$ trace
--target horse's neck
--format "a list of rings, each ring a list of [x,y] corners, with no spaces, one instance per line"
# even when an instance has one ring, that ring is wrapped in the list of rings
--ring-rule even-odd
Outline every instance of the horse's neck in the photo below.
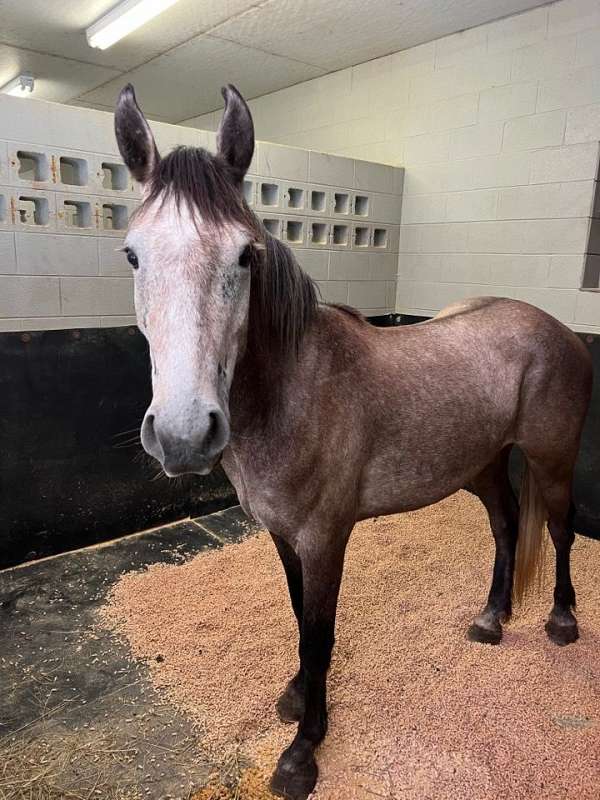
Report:
[[[281,398],[290,380],[290,362],[274,349],[249,347],[246,351],[236,369],[230,393],[231,430],[243,436],[255,435],[261,430],[266,430],[273,422],[275,416],[281,409]]]

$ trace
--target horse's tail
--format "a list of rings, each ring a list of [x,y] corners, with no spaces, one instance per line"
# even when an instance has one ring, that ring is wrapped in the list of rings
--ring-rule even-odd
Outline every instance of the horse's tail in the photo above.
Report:
[[[516,603],[520,603],[526,595],[534,581],[540,587],[543,582],[543,571],[548,537],[544,535],[546,523],[548,517],[544,502],[528,463],[526,462],[521,485],[520,496],[519,528],[516,552],[516,559],[513,592],[513,598]]]

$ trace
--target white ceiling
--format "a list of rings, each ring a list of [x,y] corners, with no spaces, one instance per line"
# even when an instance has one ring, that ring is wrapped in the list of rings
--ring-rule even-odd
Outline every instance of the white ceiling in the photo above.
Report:
[[[221,107],[220,86],[230,82],[236,84],[247,98],[253,98],[308,79],[546,3],[548,0],[260,0],[182,0],[139,30],[104,52],[87,46],[84,29],[118,3],[111,0],[0,0],[0,86],[25,70],[36,75],[36,98],[112,110],[117,93],[124,83],[131,81],[148,116],[175,123]]]

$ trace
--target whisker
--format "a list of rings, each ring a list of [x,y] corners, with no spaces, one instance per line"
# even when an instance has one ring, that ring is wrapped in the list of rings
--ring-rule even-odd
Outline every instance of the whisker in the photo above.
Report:
[[[125,449],[141,445],[141,440],[138,438],[123,442],[113,445],[112,449]]]
[[[131,429],[120,432],[113,435],[112,438],[115,439],[119,437],[130,435],[136,433],[140,434],[139,433],[140,427],[139,425]]]

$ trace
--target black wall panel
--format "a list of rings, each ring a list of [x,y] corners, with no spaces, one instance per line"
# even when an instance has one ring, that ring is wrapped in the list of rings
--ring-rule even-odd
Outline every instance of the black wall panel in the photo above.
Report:
[[[164,477],[154,478],[160,470],[134,440],[151,395],[149,365],[146,341],[135,327],[0,334],[0,567],[148,528],[190,515],[194,516],[235,503],[235,493],[221,469],[206,478],[192,477],[170,481]]]

